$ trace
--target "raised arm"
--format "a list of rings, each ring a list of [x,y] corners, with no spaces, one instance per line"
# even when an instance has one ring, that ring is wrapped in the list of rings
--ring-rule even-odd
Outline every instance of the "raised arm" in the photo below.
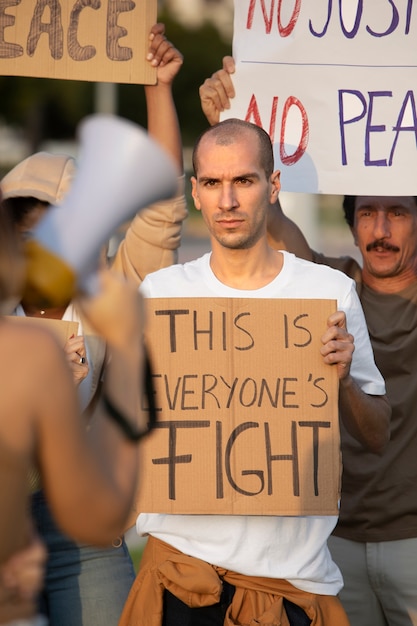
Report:
[[[313,260],[313,253],[308,244],[308,243],[299,227],[288,217],[284,213],[281,206],[279,198],[277,198],[276,202],[268,206],[267,229],[267,233],[269,245],[273,248],[279,250],[287,250],[294,253],[298,257],[311,261]]]
[[[165,28],[162,23],[158,23],[152,28],[149,40],[150,44],[147,59],[150,64],[157,69],[157,85],[144,85],[147,110],[148,132],[172,157],[177,165],[179,175],[183,175],[183,165],[182,142],[178,118],[172,91],[173,82],[183,63],[183,56],[165,36]]]
[[[123,529],[132,504],[138,476],[138,451],[136,443],[128,439],[101,397],[87,432],[78,408],[72,378],[60,348],[41,337],[42,356],[34,359],[39,373],[33,391],[36,395],[36,425],[39,448],[38,456],[44,490],[58,524],[68,534],[83,542],[95,544],[109,544]],[[128,285],[107,271],[102,278],[102,288],[99,294],[79,304],[89,322],[106,341],[109,355],[104,381],[104,396],[135,431],[146,431],[146,420],[139,411],[143,372],[142,323],[142,302],[135,285]]]
[[[171,155],[178,168],[178,192],[174,199],[155,204],[141,211],[132,221],[128,229],[124,240],[120,244],[113,262],[113,269],[134,280],[138,286],[148,273],[170,265],[177,261],[177,251],[180,244],[182,223],[187,218],[187,210],[184,192],[184,183],[181,135],[172,90],[173,82],[183,63],[183,56],[164,35],[164,25],[159,23],[151,29],[147,61],[157,69],[157,84],[145,86],[149,134]]]

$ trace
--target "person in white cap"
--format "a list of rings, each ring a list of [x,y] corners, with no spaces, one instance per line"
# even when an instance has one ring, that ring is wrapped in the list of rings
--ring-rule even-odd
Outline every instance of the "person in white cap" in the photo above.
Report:
[[[41,536],[46,542],[49,554],[42,608],[56,626],[116,626],[117,622],[135,575],[133,566],[123,536],[114,537],[113,546],[105,550],[72,542],[60,533],[51,517],[36,479],[36,475],[32,475],[33,513]],[[112,263],[114,270],[133,280],[139,285],[147,273],[175,262],[180,239],[182,222],[187,216],[182,168],[182,146],[177,116],[172,94],[172,83],[182,64],[182,55],[165,37],[163,24],[157,24],[151,30],[148,60],[157,70],[157,85],[145,87],[149,134],[163,146],[178,164],[179,182],[178,195],[173,199],[142,210],[132,221]],[[5,205],[23,235],[32,229],[51,204],[55,205],[61,202],[70,186],[75,166],[74,160],[65,155],[52,155],[42,152],[26,159],[5,176],[1,182]],[[71,302],[66,307],[53,310],[35,309],[27,303],[21,302],[15,314],[71,320],[79,323],[80,333],[68,340],[65,350],[87,419],[100,393],[102,369],[105,362],[105,345],[89,327]]]

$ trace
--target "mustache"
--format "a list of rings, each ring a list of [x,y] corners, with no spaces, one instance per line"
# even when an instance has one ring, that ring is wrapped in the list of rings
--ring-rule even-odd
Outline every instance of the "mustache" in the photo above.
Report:
[[[374,250],[378,248],[381,248],[388,251],[399,252],[400,250],[398,247],[389,243],[383,239],[379,239],[371,243],[366,246],[366,249],[368,252]]]

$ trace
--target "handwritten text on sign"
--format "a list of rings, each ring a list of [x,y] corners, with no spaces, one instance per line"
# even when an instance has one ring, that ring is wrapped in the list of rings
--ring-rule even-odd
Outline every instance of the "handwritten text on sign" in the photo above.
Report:
[[[235,5],[235,22],[233,54],[237,62],[237,71],[233,78],[237,95],[225,117],[235,116],[255,122],[269,132],[275,146],[276,166],[282,170],[283,189],[287,191],[364,194],[416,195],[417,180],[414,175],[417,165],[417,49],[414,44],[417,34],[417,11],[411,0],[354,1],[348,2],[325,0],[313,3],[302,0],[283,2],[276,0],[239,0]]]
[[[145,60],[150,29],[156,21],[157,0],[1,0],[0,5],[0,74],[111,82],[140,83],[156,83],[155,71]]]
[[[323,363],[319,350],[327,318],[335,309],[335,302],[327,300],[287,300],[171,298],[147,300],[147,339],[151,354],[158,420],[157,428],[143,444],[144,459],[141,471],[146,478],[141,483],[139,510],[149,512],[248,514],[335,514],[339,492],[339,436],[336,370]]]

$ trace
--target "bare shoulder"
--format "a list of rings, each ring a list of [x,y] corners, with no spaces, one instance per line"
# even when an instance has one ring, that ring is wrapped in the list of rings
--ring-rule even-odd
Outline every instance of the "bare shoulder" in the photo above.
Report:
[[[38,388],[46,378],[61,370],[61,366],[65,362],[63,350],[54,335],[48,330],[28,320],[27,323],[19,324],[6,320],[0,320],[0,355],[0,380],[7,380],[14,376],[16,381],[25,381],[25,388],[21,392],[33,393],[34,388]]]
[[[13,355],[17,357],[24,354],[28,358],[37,354],[37,358],[42,358],[42,353],[46,354],[47,357],[59,351],[59,346],[54,336],[47,330],[33,323],[29,319],[22,324],[18,324],[3,318],[0,322],[0,351],[6,351],[9,357]]]

